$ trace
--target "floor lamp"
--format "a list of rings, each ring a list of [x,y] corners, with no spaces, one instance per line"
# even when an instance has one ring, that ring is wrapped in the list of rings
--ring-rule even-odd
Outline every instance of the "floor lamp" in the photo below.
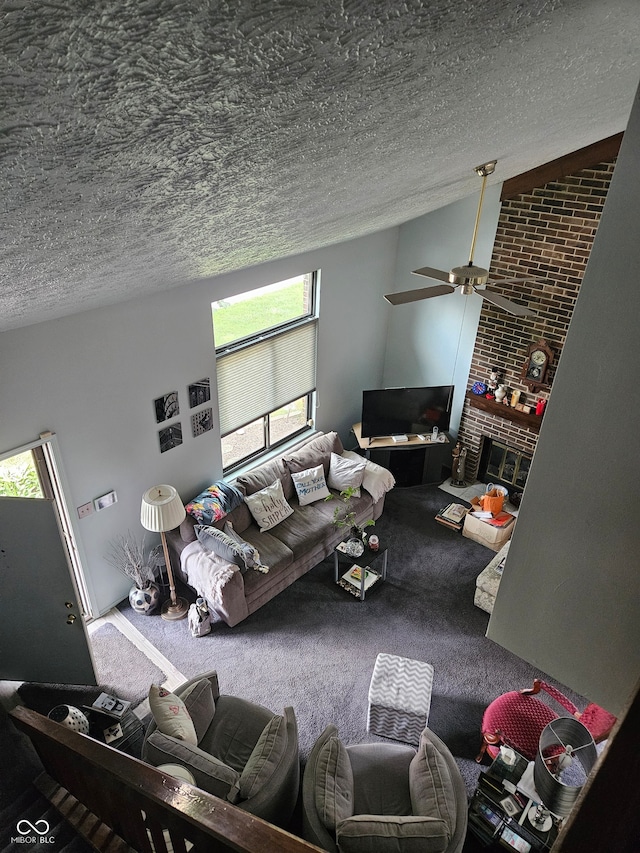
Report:
[[[186,516],[185,510],[177,490],[169,485],[159,485],[151,488],[143,494],[141,509],[141,524],[147,530],[160,533],[166,566],[170,590],[170,599],[163,603],[161,611],[162,618],[169,620],[178,620],[186,617],[189,606],[186,600],[176,595],[175,584],[166,542],[165,531],[171,530],[179,526]]]

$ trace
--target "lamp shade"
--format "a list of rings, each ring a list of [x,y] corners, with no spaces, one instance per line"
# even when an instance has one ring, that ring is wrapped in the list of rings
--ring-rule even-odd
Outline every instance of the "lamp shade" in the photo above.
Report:
[[[141,524],[147,530],[155,532],[164,532],[178,527],[187,515],[181,499],[176,489],[168,484],[154,486],[143,494],[141,509]]]
[[[583,724],[573,717],[561,717],[546,725],[540,736],[539,746],[534,765],[534,783],[542,801],[547,808],[556,815],[565,816],[569,814],[589,773],[595,764],[597,753],[592,736]],[[573,760],[574,756],[580,766],[578,769]]]

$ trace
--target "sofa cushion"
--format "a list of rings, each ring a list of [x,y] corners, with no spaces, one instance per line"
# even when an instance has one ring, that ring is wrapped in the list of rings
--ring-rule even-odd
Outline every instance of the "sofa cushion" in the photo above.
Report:
[[[282,715],[274,715],[264,728],[241,775],[239,782],[239,795],[241,800],[249,799],[268,784],[281,761],[287,747],[287,740],[286,721]]]
[[[362,457],[355,459],[346,458],[342,456],[332,453],[330,459],[330,466],[328,478],[328,484],[330,488],[340,492],[349,488],[354,489],[354,496],[360,496],[360,486],[362,485],[366,463]]]
[[[289,472],[299,472],[314,467],[319,464],[323,465],[324,473],[327,478],[329,471],[330,457],[332,452],[339,454],[343,453],[344,448],[340,439],[336,432],[330,432],[315,437],[285,456],[285,462]]]
[[[441,819],[451,836],[454,832],[456,824],[456,799],[454,782],[451,771],[446,759],[430,740],[428,730],[424,730],[421,735],[417,753],[411,763],[409,770],[409,782],[413,813]]]
[[[165,734],[178,739],[196,745],[198,740],[195,728],[185,704],[182,699],[162,687],[152,684],[148,695],[150,708],[155,722],[158,729]]]
[[[272,484],[258,492],[245,496],[245,500],[261,532],[267,531],[274,527],[291,515],[294,511],[285,498],[280,480],[275,480]]]
[[[338,823],[336,831],[336,840],[341,853],[397,853],[401,850],[405,853],[444,853],[448,846],[450,837],[442,821],[433,818],[417,816],[396,816],[356,815]]]
[[[318,753],[314,773],[314,785],[315,807],[321,821],[329,832],[334,833],[339,822],[353,815],[353,795],[354,781],[351,766],[346,748],[336,735],[328,738]]]
[[[178,763],[188,768],[195,778],[197,787],[225,799],[238,783],[240,776],[238,772],[207,752],[194,745],[175,739],[157,730],[150,734],[145,743],[143,759],[155,766],[166,763]]]
[[[415,748],[403,744],[382,742],[349,745],[347,749],[354,777],[354,813],[405,816],[413,813],[409,787],[409,768],[415,753]]]
[[[254,494],[269,486],[276,480],[281,480],[285,497],[288,501],[295,494],[289,471],[282,457],[276,457],[251,470],[240,475],[235,482],[237,487],[245,496]]]
[[[292,551],[294,560],[304,556],[320,543],[335,535],[336,530],[330,518],[317,508],[322,507],[321,503],[304,506],[295,506],[291,515],[278,524],[273,530],[273,534]]]
[[[262,562],[269,567],[272,574],[275,569],[287,568],[293,561],[293,552],[276,537],[281,525],[277,526],[271,531],[260,532],[256,524],[254,522],[243,532],[243,536],[247,542],[259,549]],[[251,583],[251,572],[244,577],[245,584]]]
[[[291,476],[297,495],[299,504],[302,506],[322,500],[331,495],[326,483],[324,471],[322,464],[315,466],[315,467],[298,472],[293,472]]]

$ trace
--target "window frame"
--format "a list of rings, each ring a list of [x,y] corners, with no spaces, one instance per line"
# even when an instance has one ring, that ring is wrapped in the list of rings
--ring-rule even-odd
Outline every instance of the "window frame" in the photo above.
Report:
[[[223,466],[223,474],[227,475],[236,471],[271,454],[279,447],[314,429],[314,420],[313,413],[315,409],[317,361],[317,332],[319,316],[319,270],[314,270],[301,276],[310,275],[310,303],[308,312],[291,320],[267,328],[215,348],[216,364],[219,359],[236,354],[260,344],[282,337],[302,327],[313,326],[315,334],[314,345],[314,386],[303,395],[299,395],[286,402],[279,403],[277,407],[267,412],[252,416],[245,422],[237,425],[232,429],[220,433],[221,446],[224,438],[261,420],[263,443],[259,449],[250,452],[228,464]],[[296,401],[306,398],[305,423],[297,429],[277,440],[271,440],[271,417],[275,412]],[[215,314],[212,318],[215,337]],[[253,288],[258,291],[262,288]]]

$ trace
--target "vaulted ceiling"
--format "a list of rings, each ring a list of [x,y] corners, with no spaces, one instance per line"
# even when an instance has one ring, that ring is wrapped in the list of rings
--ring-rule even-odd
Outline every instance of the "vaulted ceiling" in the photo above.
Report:
[[[490,182],[499,182],[625,129],[639,77],[640,5],[636,0],[334,0],[67,0],[7,0],[1,2],[0,177],[1,192],[0,330],[26,325],[335,243],[395,225],[478,191],[474,166],[496,157],[500,163]]]

